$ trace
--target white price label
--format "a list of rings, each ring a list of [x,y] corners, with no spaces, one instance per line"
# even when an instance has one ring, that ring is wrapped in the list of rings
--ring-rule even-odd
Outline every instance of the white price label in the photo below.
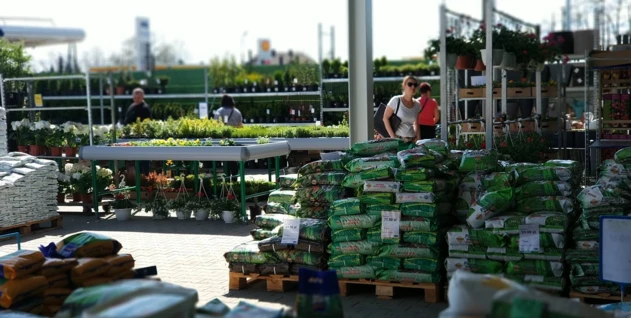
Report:
[[[266,109],[266,114],[269,115],[270,113],[270,109]]]
[[[540,239],[539,224],[529,224],[527,225],[519,225],[519,252],[522,253],[540,252]]]
[[[299,239],[300,219],[289,219],[284,221],[283,228],[283,233],[281,241],[281,244],[286,244],[293,245],[297,244]]]
[[[381,237],[382,239],[391,238],[400,238],[400,221],[401,215],[400,211],[382,211],[382,218]]]

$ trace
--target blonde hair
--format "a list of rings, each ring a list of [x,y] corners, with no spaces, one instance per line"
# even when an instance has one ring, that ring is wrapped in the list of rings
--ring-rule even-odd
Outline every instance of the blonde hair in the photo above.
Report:
[[[406,83],[410,80],[414,80],[417,84],[419,83],[417,79],[413,76],[411,75],[409,75],[405,77],[402,82],[402,86],[407,84]]]

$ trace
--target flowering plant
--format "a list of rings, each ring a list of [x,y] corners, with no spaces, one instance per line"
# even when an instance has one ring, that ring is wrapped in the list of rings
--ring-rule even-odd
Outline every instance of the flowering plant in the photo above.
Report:
[[[11,126],[14,132],[15,139],[18,145],[22,146],[23,145],[30,145],[32,136],[31,129],[30,130],[31,122],[26,118],[19,121],[15,121],[11,122]]]
[[[130,191],[126,190],[125,191],[121,191],[116,194],[113,201],[112,206],[113,209],[138,209],[136,204],[130,200]],[[121,176],[121,180],[119,184],[119,189],[123,189],[126,185],[124,176]],[[113,184],[108,188],[112,191],[116,190],[116,186]]]
[[[41,146],[45,146],[46,142],[46,138],[51,132],[51,124],[47,121],[38,121],[30,125],[30,129],[32,133],[32,145]]]
[[[626,103],[623,102],[619,100],[613,100],[611,104],[611,108],[610,119],[615,120],[629,120],[629,115],[627,110]]]

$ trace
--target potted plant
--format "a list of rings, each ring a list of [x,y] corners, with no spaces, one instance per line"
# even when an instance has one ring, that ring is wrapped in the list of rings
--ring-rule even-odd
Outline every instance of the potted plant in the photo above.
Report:
[[[158,79],[158,83],[160,87],[160,89],[159,93],[162,94],[166,93],[166,85],[168,85],[169,81],[169,77],[167,76],[159,76]]]
[[[323,61],[322,59],[321,65],[322,71],[324,78],[329,78],[329,76],[331,65],[328,59],[324,59]]]
[[[62,147],[65,143],[65,136],[64,131],[61,127],[56,127],[52,129],[52,131],[46,138],[46,146],[49,148],[51,156],[60,157],[62,156]]]
[[[31,124],[28,118],[24,118],[19,121],[15,121],[11,123],[12,129],[14,130],[14,134],[18,149],[18,151],[24,153],[28,153],[30,142],[31,137],[31,133],[30,126]]]
[[[333,77],[338,78],[342,76],[341,71],[342,64],[340,60],[338,59],[333,59],[333,60],[331,63],[331,71],[333,75]]]
[[[132,210],[137,208],[136,204],[130,200],[130,191],[127,190],[118,192],[115,196],[111,206],[114,210],[115,216],[118,221],[125,221],[130,219],[132,214]],[[118,189],[123,189],[126,185],[125,181],[125,176],[121,174],[121,180]],[[113,191],[117,188],[112,184],[110,187],[110,191]]]
[[[207,220],[209,216],[211,208],[212,207],[209,200],[205,198],[204,192],[200,191],[195,198],[191,198],[187,204],[186,209],[192,211],[193,211],[195,219],[199,221]]]
[[[169,213],[168,202],[162,191],[160,196],[161,188],[156,194],[155,198],[147,203],[146,202],[145,208],[145,212],[150,213],[148,212],[153,212],[153,220],[163,220],[168,219]]]
[[[230,199],[230,195],[227,197],[218,199],[214,202],[213,206],[213,210],[222,213],[222,218],[225,223],[234,223],[235,219],[235,216],[239,210],[240,206],[238,202],[234,197]]]

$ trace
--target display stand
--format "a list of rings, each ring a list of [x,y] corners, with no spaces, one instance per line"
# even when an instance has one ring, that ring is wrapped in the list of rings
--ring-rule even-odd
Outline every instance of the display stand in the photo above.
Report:
[[[215,188],[218,181],[216,170],[216,162],[235,161],[239,163],[241,214],[242,221],[247,224],[246,207],[246,199],[267,195],[272,191],[268,191],[245,196],[245,162],[275,157],[275,175],[277,181],[280,174],[280,156],[287,155],[292,151],[287,141],[256,145],[211,147],[207,146],[195,147],[180,146],[172,147],[124,147],[96,146],[82,147],[79,152],[79,158],[86,160],[129,160],[135,162],[136,171],[140,171],[140,161],[165,161],[169,160],[178,161],[192,161],[195,178],[195,191],[199,190],[198,161],[213,161],[213,184]],[[121,191],[128,191],[132,189],[136,191],[136,200],[140,204],[140,174],[136,173],[135,187],[116,190]]]

